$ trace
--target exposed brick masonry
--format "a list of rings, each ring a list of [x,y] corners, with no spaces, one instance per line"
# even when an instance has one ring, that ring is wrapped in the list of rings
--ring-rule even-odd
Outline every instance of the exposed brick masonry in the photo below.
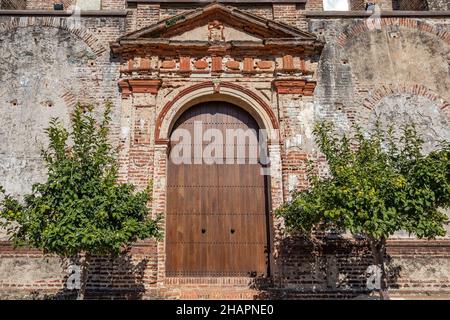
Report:
[[[269,146],[272,173],[270,189],[271,213],[296,190],[307,189],[306,160],[317,160],[320,175],[327,175],[326,163],[313,142],[312,127],[315,121],[325,119],[333,122],[340,131],[347,131],[352,123],[358,122],[368,128],[373,117],[382,110],[388,110],[386,117],[404,119],[399,109],[408,110],[411,117],[424,122],[420,114],[433,124],[433,130],[423,129],[427,139],[450,138],[449,125],[450,118],[448,65],[449,25],[446,17],[411,18],[391,17],[381,19],[382,31],[370,30],[365,20],[360,18],[305,18],[308,12],[323,10],[323,0],[310,0],[305,4],[229,4],[245,12],[314,33],[325,41],[325,48],[287,49],[275,44],[273,49],[259,48],[250,52],[231,54],[219,46],[207,51],[186,46],[169,51],[161,46],[155,50],[145,50],[138,46],[127,52],[112,54],[110,44],[126,34],[149,26],[159,21],[199,8],[197,3],[128,3],[124,0],[102,0],[102,10],[126,10],[127,16],[81,16],[82,26],[72,27],[67,17],[31,15],[0,16],[0,59],[3,67],[0,79],[5,84],[0,90],[0,135],[7,134],[7,143],[0,143],[0,163],[0,183],[21,196],[27,189],[12,189],[41,179],[37,152],[17,129],[25,124],[27,132],[40,132],[48,117],[55,115],[66,117],[78,99],[87,103],[92,101],[99,107],[105,98],[113,101],[112,141],[119,146],[120,181],[133,183],[141,190],[153,179],[152,215],[164,214],[167,198],[166,191],[168,140],[162,136],[166,118],[174,117],[179,103],[205,90],[220,96],[233,91],[235,102],[243,98],[254,101],[253,113],[265,114],[270,125],[279,131],[280,142],[274,139]],[[372,262],[366,245],[344,238],[324,238],[322,243],[314,246],[304,239],[283,234],[283,221],[270,216],[273,226],[272,278],[266,279],[234,278],[167,278],[165,272],[165,242],[149,240],[136,244],[129,253],[114,261],[103,257],[96,257],[89,275],[88,298],[185,298],[189,299],[352,298],[366,294],[364,271]],[[401,236],[389,242],[388,253],[392,261],[392,268],[398,272],[391,280],[393,294],[399,296],[450,296],[450,244],[448,237],[428,242]],[[73,294],[63,289],[67,273],[56,256],[44,256],[35,249],[13,249],[6,240],[0,243],[0,297],[37,298],[49,297],[68,298]],[[228,38],[250,36],[257,29],[233,30],[223,22]],[[192,40],[208,39],[207,27],[193,32],[188,26],[176,35],[189,31]],[[33,49],[33,40],[42,48],[58,48],[62,54],[57,60],[48,52]],[[28,9],[51,9],[50,1],[29,1]],[[431,9],[448,10],[443,1],[428,1]],[[392,8],[392,1],[379,1],[384,11]],[[40,88],[38,94],[27,94],[33,87]],[[33,54],[25,59],[21,47]],[[25,91],[21,86],[24,79],[30,81]],[[13,169],[21,179],[11,178]],[[164,215],[160,226],[165,227]],[[168,21],[167,28],[175,21]]]

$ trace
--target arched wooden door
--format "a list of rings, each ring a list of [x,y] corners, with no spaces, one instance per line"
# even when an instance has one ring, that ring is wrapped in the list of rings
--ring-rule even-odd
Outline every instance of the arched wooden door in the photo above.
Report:
[[[166,241],[166,274],[170,277],[186,276],[191,277],[199,277],[266,276],[268,271],[268,236],[267,193],[266,178],[261,171],[262,167],[248,151],[255,147],[254,142],[258,135],[258,124],[246,111],[229,103],[221,102],[209,102],[197,105],[187,110],[177,121],[172,132],[170,154],[168,163]],[[205,134],[208,129],[218,129],[224,140],[200,142],[203,151],[211,142],[222,149],[225,158],[227,147],[236,147],[230,139],[226,139],[227,129],[242,129],[254,136],[245,140],[245,155],[238,155],[237,150],[231,162],[208,164],[208,154],[203,154],[202,164],[195,163],[196,152],[183,154],[179,147],[175,155],[176,144],[188,146],[193,150],[200,145],[194,136],[194,127],[196,122],[202,124],[201,133]],[[190,139],[179,138],[174,142],[174,131],[184,129],[182,136],[191,135]],[[189,163],[179,164],[181,158],[190,159]],[[210,152],[216,161],[221,153]]]

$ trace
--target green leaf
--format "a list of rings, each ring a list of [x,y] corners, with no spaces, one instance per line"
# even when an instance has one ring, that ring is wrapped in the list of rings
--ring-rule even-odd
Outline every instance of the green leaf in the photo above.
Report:
[[[109,140],[109,130],[111,103],[106,103],[102,121],[97,121],[93,114],[93,106],[83,106],[79,103],[71,117],[71,130],[64,128],[59,119],[51,119],[50,126],[45,131],[49,139],[48,148],[42,151],[42,157],[47,167],[48,175],[46,182],[33,185],[31,194],[25,195],[22,204],[6,194],[0,202],[0,218],[4,218],[12,241],[17,245],[25,245],[40,248],[46,252],[66,256],[74,256],[83,252],[93,254],[118,254],[121,247],[129,245],[139,239],[161,236],[157,224],[159,219],[151,219],[150,209],[147,205],[151,195],[151,187],[136,193],[133,185],[117,183],[118,164],[116,157],[116,149],[111,146]],[[5,191],[0,186],[0,194]]]

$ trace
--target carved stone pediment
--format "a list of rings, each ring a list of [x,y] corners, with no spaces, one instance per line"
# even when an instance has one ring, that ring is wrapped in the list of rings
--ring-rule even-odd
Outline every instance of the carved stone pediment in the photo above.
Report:
[[[139,54],[140,51],[149,50],[163,55],[169,51],[178,52],[182,50],[185,54],[205,52],[213,48],[227,54],[265,54],[269,53],[276,54],[291,54],[295,53],[314,54],[320,53],[324,45],[314,34],[303,31],[289,25],[250,14],[235,8],[216,3],[172,17],[140,30],[124,35],[111,45],[112,51],[117,54],[130,53]]]
[[[325,45],[315,35],[277,21],[269,20],[222,4],[214,3],[204,7],[163,20],[155,24],[122,36],[111,45],[112,52],[121,58],[120,79],[119,83],[123,97],[141,93],[157,94],[160,87],[164,87],[173,79],[233,78],[246,79],[252,77],[261,81],[266,81],[279,94],[312,95],[316,84],[314,77],[317,57]],[[220,85],[216,85],[213,90],[220,90]]]
[[[214,20],[208,23],[174,36],[169,39],[173,40],[184,41],[189,41],[193,39],[200,41],[218,42],[237,41],[260,41],[261,39],[252,34],[227,25],[218,20]]]

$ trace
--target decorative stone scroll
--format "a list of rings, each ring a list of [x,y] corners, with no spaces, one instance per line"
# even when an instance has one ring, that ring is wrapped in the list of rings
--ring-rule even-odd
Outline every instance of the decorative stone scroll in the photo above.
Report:
[[[158,91],[161,85],[161,79],[125,79],[120,81],[119,82],[119,86],[121,90],[122,97],[126,98],[134,93],[144,93],[157,94]]]
[[[316,85],[317,85],[316,81],[303,80],[293,79],[284,79],[282,80],[274,80],[273,83],[276,90],[278,94],[300,94],[306,96],[313,96]]]

